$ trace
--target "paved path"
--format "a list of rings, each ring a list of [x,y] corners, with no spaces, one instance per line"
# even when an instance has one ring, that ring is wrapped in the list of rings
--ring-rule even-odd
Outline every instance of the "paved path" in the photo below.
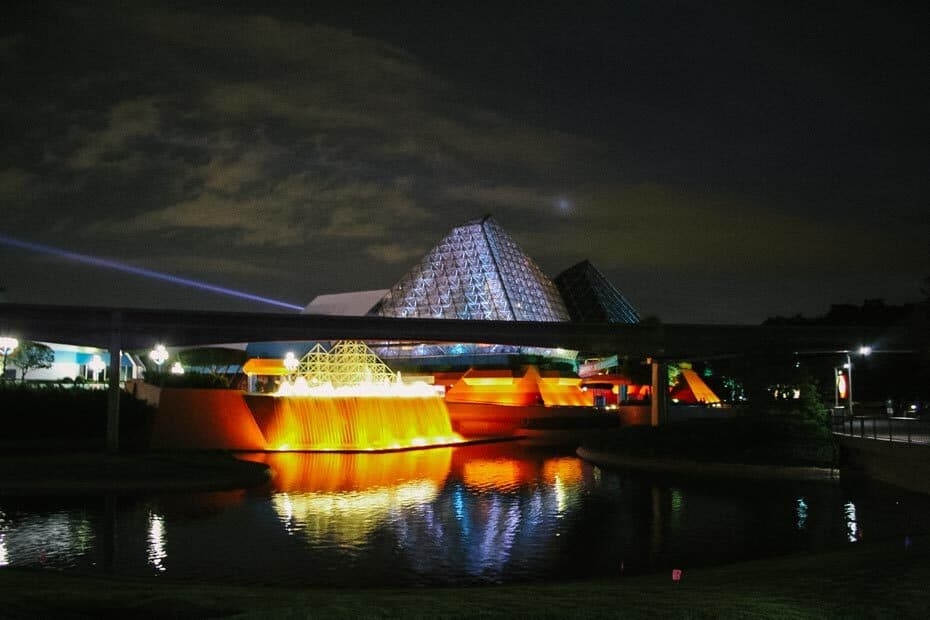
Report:
[[[834,434],[845,436],[858,437],[896,443],[930,444],[930,421],[925,421],[914,418],[890,417],[862,417],[856,416],[852,420],[840,418],[834,420],[833,429]]]

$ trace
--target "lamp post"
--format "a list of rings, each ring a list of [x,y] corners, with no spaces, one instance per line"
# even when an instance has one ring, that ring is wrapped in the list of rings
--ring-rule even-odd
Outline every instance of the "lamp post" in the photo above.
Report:
[[[294,375],[299,365],[299,360],[295,356],[294,352],[287,352],[283,360],[283,364],[288,371],[288,381],[293,383],[295,378]]]
[[[826,355],[845,354],[845,361],[843,367],[846,371],[846,391],[848,418],[849,416],[851,426],[854,411],[853,396],[853,365],[850,353],[857,353],[862,356],[869,356],[873,351],[872,347],[868,346],[861,346],[855,350],[848,349],[844,350],[798,351],[793,352],[796,356],[801,355]],[[838,408],[839,397],[837,393],[837,388],[840,375],[839,369],[834,368],[834,387],[835,403]],[[886,353],[904,353],[907,351],[883,351],[877,352]]]
[[[184,375],[185,371],[180,361],[175,361],[170,370],[171,374],[176,375]]]
[[[845,350],[846,362],[848,386],[848,409],[850,420],[853,416],[853,366],[851,361],[850,352]],[[871,354],[872,348],[868,346],[859,346],[858,353],[862,356],[867,356]]]
[[[2,370],[0,370],[0,380],[5,379],[6,367],[8,357],[19,345],[19,341],[15,338],[3,336],[5,337],[0,337],[0,353],[3,357],[2,366]]]
[[[169,354],[166,348],[163,344],[157,344],[153,350],[149,352],[149,357],[156,365],[159,376],[161,378],[161,367],[164,362],[168,360]]]

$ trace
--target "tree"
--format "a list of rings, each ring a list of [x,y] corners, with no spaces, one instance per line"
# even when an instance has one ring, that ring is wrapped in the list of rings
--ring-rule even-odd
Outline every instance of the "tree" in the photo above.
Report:
[[[178,353],[178,357],[187,368],[201,368],[207,371],[214,383],[226,387],[230,385],[230,374],[238,371],[248,358],[246,351],[217,347],[202,347],[182,351]]]
[[[827,410],[822,401],[818,383],[807,368],[802,368],[799,373],[798,382],[799,389],[798,410],[802,423],[810,425],[813,429],[823,432],[827,431]]]
[[[54,353],[50,347],[41,343],[27,341],[23,341],[15,352],[10,355],[9,362],[21,370],[21,382],[25,382],[26,374],[32,369],[38,369],[51,368],[55,358]]]

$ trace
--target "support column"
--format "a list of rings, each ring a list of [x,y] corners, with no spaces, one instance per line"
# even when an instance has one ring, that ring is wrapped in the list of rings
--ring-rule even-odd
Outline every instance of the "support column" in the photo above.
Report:
[[[121,339],[122,317],[120,312],[114,311],[111,316],[111,327],[109,343],[109,359],[107,422],[107,430],[106,443],[108,452],[115,453],[119,451],[119,413],[121,357]]]
[[[651,362],[652,377],[651,392],[651,426],[658,426],[667,424],[668,420],[669,407],[668,386],[668,363],[664,361],[658,361],[654,359]]]

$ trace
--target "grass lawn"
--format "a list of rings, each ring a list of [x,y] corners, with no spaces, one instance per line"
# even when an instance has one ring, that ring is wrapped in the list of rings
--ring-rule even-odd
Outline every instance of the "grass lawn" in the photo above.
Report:
[[[930,539],[915,539],[907,551],[902,544],[859,545],[839,552],[793,556],[697,570],[685,570],[681,581],[675,584],[667,574],[582,582],[455,588],[367,589],[307,589],[170,582],[156,577],[148,580],[77,576],[43,571],[0,569],[0,616],[29,618],[130,617],[203,618],[207,617],[364,618],[478,618],[569,618],[573,617],[668,618],[926,618],[930,603]]]
[[[586,442],[584,446],[596,451],[640,457],[674,458],[702,462],[737,463],[765,465],[781,465],[829,467],[834,464],[837,454],[832,436],[824,429],[811,430],[801,425],[785,422],[785,418],[741,416],[733,419],[711,420],[694,420],[661,427],[635,426],[624,427],[612,433],[606,433],[594,440]]]

